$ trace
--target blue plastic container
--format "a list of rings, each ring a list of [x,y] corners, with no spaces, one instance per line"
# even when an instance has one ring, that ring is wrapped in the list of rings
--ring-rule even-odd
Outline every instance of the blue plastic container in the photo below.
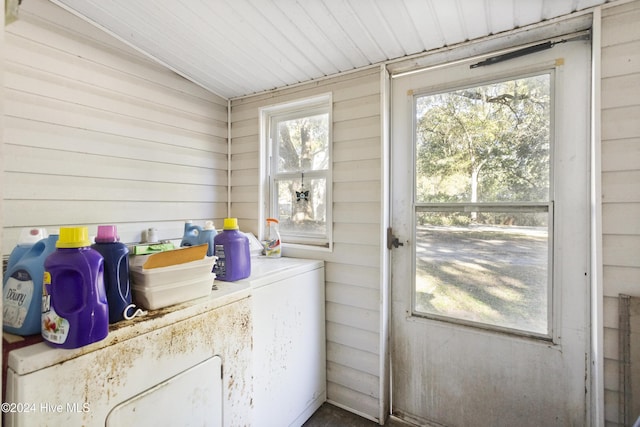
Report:
[[[190,246],[196,246],[204,244],[208,244],[207,256],[211,256],[214,255],[214,239],[217,234],[212,221],[206,221],[205,226],[201,227],[192,223],[191,221],[186,221],[184,227],[183,238],[180,245],[181,247]]]
[[[199,234],[202,229],[200,226],[192,224],[192,221],[186,221],[184,225],[183,237],[180,245],[181,247],[190,246],[195,246],[199,245]]]
[[[43,282],[42,317],[41,332],[44,339],[51,346],[69,349],[78,348],[104,339],[108,334],[109,320],[108,305],[104,283],[104,258],[95,250],[90,247],[91,243],[88,237],[88,231],[86,227],[61,228],[55,252],[48,256],[45,261],[45,270]]]
[[[15,265],[19,260],[34,244],[47,237],[47,231],[43,228],[22,228],[16,247],[12,251],[8,260],[8,270],[13,265]]]
[[[241,280],[250,276],[251,272],[250,252],[249,241],[247,237],[239,231],[236,218],[225,218],[223,231],[215,236],[214,240],[216,261],[213,271],[216,275],[216,280],[231,281]]]
[[[104,259],[104,282],[109,310],[109,323],[115,323],[124,319],[124,313],[127,307],[131,304],[132,300],[131,290],[129,276],[129,250],[127,246],[119,241],[116,225],[100,225],[98,229],[96,238],[92,248],[100,253]]]
[[[39,240],[38,242],[27,247],[24,245],[16,247],[12,252],[6,273],[3,282],[3,331],[23,336],[31,335],[40,333],[42,291],[45,259],[54,252],[58,235],[52,234],[47,238]]]

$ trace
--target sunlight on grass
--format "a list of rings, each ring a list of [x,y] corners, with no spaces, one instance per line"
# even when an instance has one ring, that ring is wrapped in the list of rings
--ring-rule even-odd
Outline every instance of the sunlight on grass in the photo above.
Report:
[[[464,292],[454,290],[453,292],[443,293],[439,293],[436,297],[431,300],[431,305],[437,310],[441,312],[445,312],[450,316],[459,317],[463,317],[469,320],[496,320],[501,318],[500,313],[493,309],[485,303]]]
[[[546,239],[536,234],[524,235],[513,232],[506,233],[501,230],[497,233],[472,231],[467,233],[457,230],[453,233],[445,229],[432,229],[416,243],[420,249],[416,255],[415,288],[416,292],[415,303],[416,312],[544,333],[547,327],[547,260]]]
[[[515,302],[523,300],[522,294],[514,289],[503,286],[495,286],[487,288],[487,292],[502,300]]]

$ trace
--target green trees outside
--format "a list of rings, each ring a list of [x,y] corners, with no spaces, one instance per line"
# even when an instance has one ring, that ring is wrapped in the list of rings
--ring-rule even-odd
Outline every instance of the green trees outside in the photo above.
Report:
[[[551,111],[550,96],[550,75],[545,74],[419,97],[416,101],[416,176],[417,201],[426,203],[485,202],[544,202],[549,200],[550,122]],[[474,215],[472,220],[477,221],[482,219]],[[490,220],[485,214],[484,220]]]
[[[416,215],[417,219],[416,246],[415,308],[418,312],[543,334],[547,333],[548,283],[548,237],[550,188],[551,118],[551,79],[549,73],[423,96],[416,98]]]
[[[279,163],[278,168],[279,172],[294,172],[309,171],[317,169],[326,169],[328,160],[328,131],[327,114],[307,117],[278,122],[279,151]]]
[[[318,175],[316,171],[327,171],[329,164],[329,133],[328,113],[278,121],[276,141],[277,140],[278,154],[276,175],[279,217],[281,222],[281,231],[294,230],[299,233],[310,232],[325,232],[326,207],[324,206],[326,190],[326,179],[322,174]]]

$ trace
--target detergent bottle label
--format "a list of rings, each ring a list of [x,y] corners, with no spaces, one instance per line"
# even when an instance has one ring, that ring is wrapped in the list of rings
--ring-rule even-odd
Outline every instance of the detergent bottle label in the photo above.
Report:
[[[214,266],[214,272],[218,277],[222,278],[226,277],[226,259],[224,245],[220,244],[215,244],[215,255],[217,258],[216,262]]]
[[[52,343],[61,344],[66,341],[69,330],[69,322],[65,319],[61,317],[56,313],[55,308],[51,306],[50,297],[47,291],[46,287],[51,284],[51,275],[45,271],[43,283],[42,310],[42,318],[41,333],[44,339]]]
[[[33,297],[34,285],[33,280],[28,272],[23,270],[17,270],[7,281],[4,288],[3,313],[3,325],[19,329],[24,323]]]
[[[280,256],[281,252],[281,243],[279,238],[274,238],[276,239],[268,240],[264,243],[265,251],[265,255],[269,257],[275,257]]]

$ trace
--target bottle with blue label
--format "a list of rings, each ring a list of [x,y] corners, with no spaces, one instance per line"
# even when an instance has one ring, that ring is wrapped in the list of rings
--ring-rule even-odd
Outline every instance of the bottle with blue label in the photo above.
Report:
[[[129,276],[129,250],[127,246],[119,241],[119,237],[117,233],[117,227],[114,225],[99,225],[97,231],[97,235],[92,248],[99,252],[104,258],[104,281],[109,310],[109,323],[115,323],[124,319],[124,315],[125,311],[130,304],[132,300]]]
[[[3,331],[23,336],[31,335],[40,333],[40,326],[44,264],[46,258],[55,251],[56,242],[58,238],[58,234],[52,234],[46,238],[41,239],[36,243],[28,246],[24,244],[25,240],[21,239],[23,245],[19,245],[12,252],[6,273],[3,282]],[[32,235],[42,236],[41,232]]]
[[[46,258],[43,282],[41,334],[47,344],[56,347],[69,349],[78,348],[107,338],[109,326],[109,312],[104,283],[104,257],[91,247],[87,227],[62,227],[60,232],[55,251]]]

